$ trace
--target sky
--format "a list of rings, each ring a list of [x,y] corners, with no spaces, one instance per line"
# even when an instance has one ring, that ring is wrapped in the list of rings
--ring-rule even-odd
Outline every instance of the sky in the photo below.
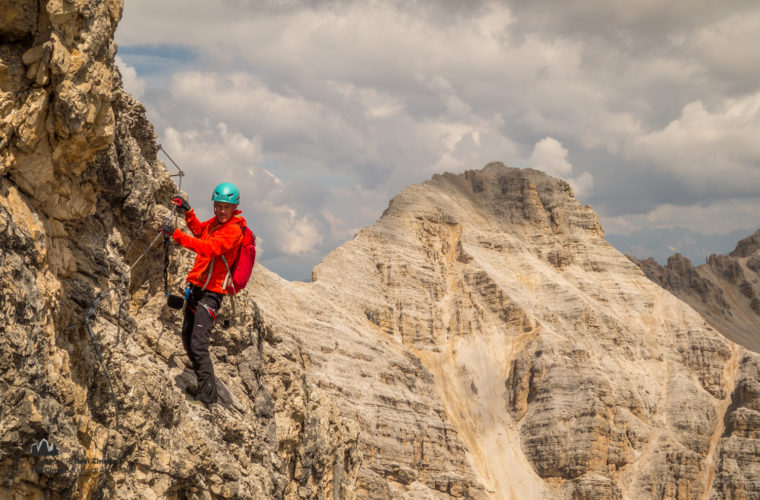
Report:
[[[117,33],[118,61],[126,89],[142,102],[164,148],[187,172],[182,187],[201,216],[211,216],[210,192],[220,182],[231,181],[241,189],[243,212],[257,236],[259,261],[288,280],[310,280],[311,270],[327,253],[379,218],[391,198],[408,185],[425,181],[437,173],[478,169],[495,160],[517,168],[533,167],[570,182],[580,203],[592,205],[611,241],[630,242],[643,259],[659,247],[688,254],[682,232],[711,243],[702,252],[724,253],[734,248],[737,233],[752,234],[760,222],[760,2],[745,0],[716,2],[711,0],[440,1],[190,0],[127,0]]]

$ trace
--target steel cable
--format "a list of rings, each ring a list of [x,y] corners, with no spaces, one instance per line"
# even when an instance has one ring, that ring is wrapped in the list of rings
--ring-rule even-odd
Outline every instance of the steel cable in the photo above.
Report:
[[[121,276],[121,281],[119,285],[109,287],[99,293],[90,304],[85,313],[85,325],[98,360],[104,372],[115,408],[116,429],[119,429],[119,407],[109,372],[106,366],[99,346],[99,342],[92,328],[92,321],[96,319],[98,303],[108,294],[113,291],[117,292],[120,298],[116,322],[117,326],[116,343],[120,342],[121,314],[128,294],[122,294],[122,289],[127,290],[127,277],[161,236],[160,231],[139,256]],[[177,174],[170,175],[170,177],[179,176],[177,191],[181,194],[181,188],[184,172],[159,143],[157,150],[162,151],[171,162],[178,170]],[[173,217],[176,226],[176,214],[177,204],[172,207],[170,217]],[[165,264],[164,271],[165,288],[168,288],[167,281],[167,269]],[[168,254],[164,257],[168,259]]]

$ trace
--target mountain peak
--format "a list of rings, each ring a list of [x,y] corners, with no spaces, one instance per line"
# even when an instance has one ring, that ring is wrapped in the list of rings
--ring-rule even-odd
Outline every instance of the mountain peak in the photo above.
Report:
[[[409,214],[421,215],[434,210],[441,217],[460,222],[455,215],[468,211],[480,214],[494,224],[501,225],[504,229],[517,231],[520,226],[527,231],[526,226],[544,230],[547,234],[570,233],[576,231],[589,232],[603,238],[603,232],[597,216],[589,206],[582,206],[575,200],[572,189],[566,181],[554,178],[543,172],[532,169],[511,168],[500,162],[493,162],[478,170],[468,170],[461,174],[437,174],[421,185],[409,186],[393,199],[384,215],[400,215],[405,211]]]
[[[760,251],[760,229],[751,235],[739,241],[735,249],[728,255],[739,258],[746,257],[756,254]]]

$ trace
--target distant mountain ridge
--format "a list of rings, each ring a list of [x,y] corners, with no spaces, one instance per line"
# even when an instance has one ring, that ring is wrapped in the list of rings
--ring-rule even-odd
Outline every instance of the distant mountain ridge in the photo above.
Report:
[[[727,253],[732,250],[736,242],[748,233],[744,230],[738,230],[723,234],[708,235],[686,228],[677,227],[668,229],[658,228],[637,230],[628,235],[605,233],[606,239],[622,253],[641,259],[652,258],[663,266],[672,254],[679,253],[697,265],[704,263],[710,255]]]
[[[760,352],[760,258],[760,230],[739,241],[734,250],[727,255],[710,255],[704,264],[694,266],[690,260],[678,253],[669,257],[666,265],[662,266],[650,258],[643,260],[630,257],[632,261],[638,264],[649,278],[667,289],[697,310],[718,330],[732,340],[756,352]]]

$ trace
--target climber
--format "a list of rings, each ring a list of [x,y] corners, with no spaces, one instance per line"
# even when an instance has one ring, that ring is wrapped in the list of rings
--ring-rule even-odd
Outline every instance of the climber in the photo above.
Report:
[[[182,332],[183,344],[197,377],[198,386],[194,396],[208,407],[217,402],[217,386],[209,351],[209,335],[223,298],[227,294],[225,287],[228,271],[221,258],[233,263],[240,249],[247,223],[237,209],[240,197],[238,189],[232,183],[224,182],[216,187],[211,196],[215,216],[202,223],[184,198],[177,197],[172,200],[185,214],[186,224],[192,235],[188,235],[172,225],[170,220],[164,221],[159,229],[173,238],[176,243],[197,253],[194,264],[187,277],[188,289]]]

